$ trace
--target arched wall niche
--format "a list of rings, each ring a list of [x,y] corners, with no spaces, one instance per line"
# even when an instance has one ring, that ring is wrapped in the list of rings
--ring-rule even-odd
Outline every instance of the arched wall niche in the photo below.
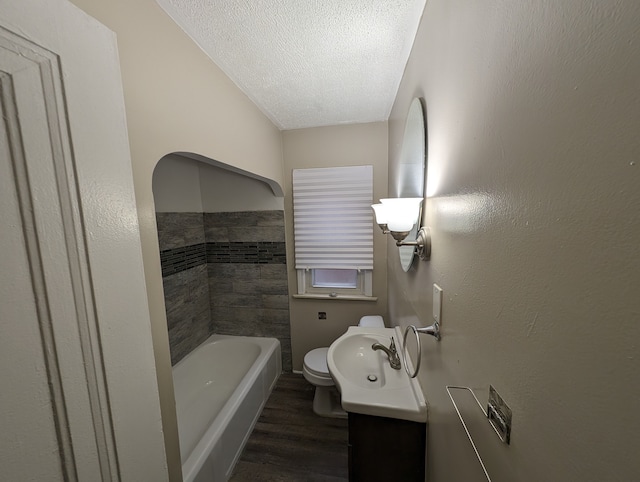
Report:
[[[206,157],[194,153],[182,152],[177,152],[172,155],[180,156],[191,159],[231,172],[239,174],[245,177],[263,182],[269,186],[276,197],[284,197],[284,193],[281,186],[275,181],[253,173]]]
[[[182,152],[174,152],[163,157],[158,161],[153,174],[153,191],[156,212],[175,212],[196,211],[207,212],[284,210],[284,193],[281,186],[275,181],[236,167],[194,153]]]
[[[153,188],[171,359],[173,366],[212,334],[248,336],[267,336],[279,338],[282,348],[284,370],[291,371],[291,358],[284,218],[284,194],[280,185],[274,181],[193,153],[177,152],[164,156],[156,165],[153,175]]]

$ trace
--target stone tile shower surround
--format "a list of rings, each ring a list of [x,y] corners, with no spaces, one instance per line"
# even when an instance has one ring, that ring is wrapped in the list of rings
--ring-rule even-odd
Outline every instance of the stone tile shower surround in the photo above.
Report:
[[[176,363],[213,333],[231,335],[276,337],[281,341],[284,371],[291,371],[291,353],[288,294],[285,253],[284,216],[283,211],[253,211],[218,213],[156,213],[172,363]]]
[[[208,337],[211,331],[208,280],[206,265],[204,226],[202,213],[156,213],[163,280],[165,303],[172,364],[176,363]]]

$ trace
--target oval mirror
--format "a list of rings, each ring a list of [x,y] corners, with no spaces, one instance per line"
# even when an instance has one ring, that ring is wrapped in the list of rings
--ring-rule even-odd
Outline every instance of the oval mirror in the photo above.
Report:
[[[425,119],[423,105],[420,98],[414,98],[409,109],[406,121],[404,135],[400,153],[399,166],[399,174],[398,197],[404,198],[415,197],[420,197],[424,198],[424,194],[427,163],[426,154],[426,142]],[[400,263],[405,272],[409,270],[415,257],[416,251],[415,246],[399,246]],[[406,240],[415,240],[421,223],[422,208],[415,223]]]

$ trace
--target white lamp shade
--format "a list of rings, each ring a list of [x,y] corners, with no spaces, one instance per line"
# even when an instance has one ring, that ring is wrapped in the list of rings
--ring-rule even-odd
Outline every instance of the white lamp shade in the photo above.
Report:
[[[377,224],[387,224],[388,220],[388,210],[386,206],[382,204],[375,204],[371,206],[373,208]]]
[[[398,219],[390,220],[387,224],[389,230],[395,232],[407,232],[411,230],[415,224],[415,220],[406,218],[401,218],[403,219]]]
[[[420,214],[420,206],[423,198],[391,198],[389,199],[381,199],[381,202],[385,208],[387,219],[387,223],[389,230],[397,232],[403,232],[410,231],[415,223],[417,222]]]

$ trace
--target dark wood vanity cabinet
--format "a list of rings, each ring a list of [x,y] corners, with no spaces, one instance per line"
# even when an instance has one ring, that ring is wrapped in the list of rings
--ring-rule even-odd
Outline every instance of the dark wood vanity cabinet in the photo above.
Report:
[[[349,473],[349,482],[388,482],[392,481],[413,482],[424,482],[425,478],[426,423],[421,423],[389,418],[358,414],[349,412],[348,417],[349,441],[348,447]]]

